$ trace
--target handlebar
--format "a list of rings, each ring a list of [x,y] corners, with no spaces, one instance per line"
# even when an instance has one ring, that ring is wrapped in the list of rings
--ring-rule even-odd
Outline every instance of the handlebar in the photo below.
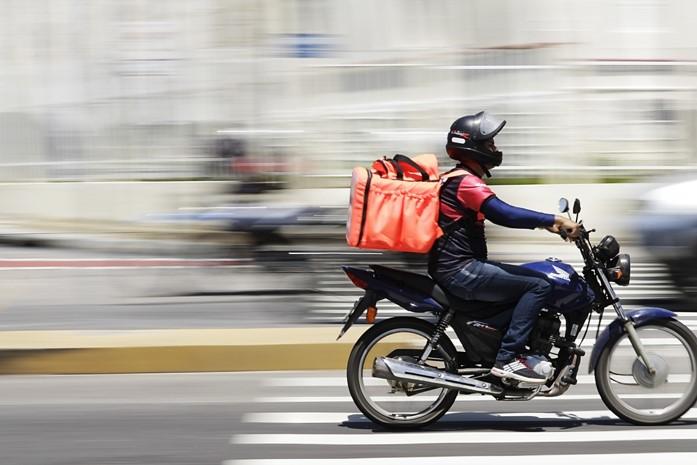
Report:
[[[576,242],[580,240],[589,238],[589,234],[596,231],[595,229],[587,230],[585,228],[583,224],[580,224],[580,232],[579,236],[575,239],[572,240],[572,242]],[[559,232],[560,237],[564,240],[568,240],[569,236],[566,230],[562,228]]]

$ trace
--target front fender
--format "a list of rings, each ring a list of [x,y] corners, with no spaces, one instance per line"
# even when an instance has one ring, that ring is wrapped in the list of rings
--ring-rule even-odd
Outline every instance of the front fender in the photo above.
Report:
[[[622,320],[618,317],[602,331],[596,340],[591,355],[589,366],[589,374],[594,371],[599,358],[605,347],[615,343],[625,332]],[[634,323],[636,327],[644,326],[656,320],[676,319],[676,313],[665,309],[654,307],[649,307],[625,312],[625,313]]]

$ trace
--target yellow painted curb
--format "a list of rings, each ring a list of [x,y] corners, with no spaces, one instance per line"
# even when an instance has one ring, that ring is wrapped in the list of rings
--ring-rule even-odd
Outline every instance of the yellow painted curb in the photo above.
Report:
[[[341,341],[334,341],[339,329],[333,328],[286,328],[215,330],[99,331],[0,332],[0,374],[88,374],[178,372],[304,370],[344,369],[346,365],[351,348],[364,329],[353,328]]]

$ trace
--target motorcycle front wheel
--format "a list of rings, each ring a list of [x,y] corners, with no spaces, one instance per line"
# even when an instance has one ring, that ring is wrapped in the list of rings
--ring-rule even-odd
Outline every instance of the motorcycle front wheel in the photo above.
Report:
[[[606,347],[599,358],[596,368],[595,379],[600,396],[607,407],[620,418],[637,425],[658,425],[671,422],[679,418],[692,407],[697,399],[697,338],[693,332],[680,322],[673,320],[658,320],[635,329],[655,372],[651,373],[636,354],[626,333],[621,336],[615,343]]]
[[[430,387],[416,383],[388,380],[374,377],[372,371],[374,360],[379,356],[401,359],[416,363],[421,355],[435,329],[431,323],[415,318],[399,317],[382,321],[372,327],[361,336],[352,349],[347,366],[347,380],[350,393],[356,405],[366,417],[376,423],[389,428],[409,429],[423,427],[436,421],[449,410],[458,394],[457,390]],[[450,339],[444,334],[440,339],[438,345],[426,361],[426,365],[451,372],[457,373],[457,351]]]

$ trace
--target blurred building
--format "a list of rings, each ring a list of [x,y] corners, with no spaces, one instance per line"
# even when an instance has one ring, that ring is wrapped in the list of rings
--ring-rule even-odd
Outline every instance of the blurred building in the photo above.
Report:
[[[510,124],[497,141],[507,157],[498,177],[572,176],[576,179],[626,178],[659,170],[668,172],[697,166],[697,29],[693,26],[697,5],[675,0],[590,0],[586,1],[444,0],[179,0],[171,3],[148,0],[0,0],[0,171],[4,181],[55,179],[174,179],[207,177],[217,156],[211,149],[221,137],[243,140],[251,158],[286,157],[299,182],[309,185],[345,185],[351,167],[382,154],[430,152],[443,153],[444,135],[452,119],[484,108],[508,118]]]

